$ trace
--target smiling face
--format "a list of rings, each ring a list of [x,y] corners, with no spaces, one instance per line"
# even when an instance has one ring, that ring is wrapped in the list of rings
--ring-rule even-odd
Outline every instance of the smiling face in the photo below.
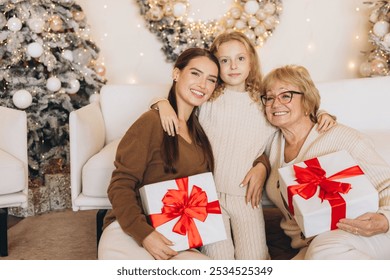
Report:
[[[216,55],[220,64],[221,72],[221,78],[225,84],[226,88],[237,91],[245,91],[245,83],[248,76],[251,68],[250,61],[250,56],[244,44],[236,40],[232,40],[221,44],[218,49]]]
[[[199,56],[191,60],[186,67],[181,70],[176,67],[173,71],[173,76],[176,81],[176,96],[178,107],[185,106],[191,109],[195,106],[199,106],[209,99],[217,84],[218,76],[218,66],[211,60],[207,57],[203,56]]]
[[[285,104],[282,104],[277,97],[280,94],[287,91],[293,91],[300,92],[300,89],[298,87],[285,83],[279,81],[275,81],[270,89],[266,93],[266,97],[274,97],[274,102],[269,106],[265,106],[265,110],[268,121],[273,125],[279,128],[284,129],[282,128],[289,129],[295,125],[301,123],[306,120],[307,121],[308,117],[305,113],[302,101],[303,95],[299,94],[293,94],[292,98],[290,102]]]

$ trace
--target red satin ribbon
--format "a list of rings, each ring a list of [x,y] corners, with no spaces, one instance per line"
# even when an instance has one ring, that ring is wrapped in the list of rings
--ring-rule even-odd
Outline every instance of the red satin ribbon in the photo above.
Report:
[[[176,179],[176,183],[179,189],[169,189],[162,199],[163,206],[160,214],[153,214],[149,215],[152,224],[155,228],[177,217],[181,217],[174,226],[172,231],[179,234],[184,235],[188,234],[189,248],[201,247],[203,244],[201,237],[194,221],[194,218],[200,221],[204,222],[209,214],[222,214],[218,200],[209,203],[207,199],[207,194],[200,187],[193,185],[190,195],[188,197],[188,177]]]
[[[294,214],[294,210],[292,201],[292,197],[297,194],[305,199],[309,199],[316,193],[318,185],[320,188],[319,196],[321,201],[325,200],[329,201],[332,210],[331,225],[331,229],[337,229],[336,224],[340,219],[345,217],[346,213],[346,201],[341,197],[340,193],[348,193],[351,188],[351,184],[334,181],[336,179],[346,178],[364,174],[358,165],[345,169],[329,177],[326,177],[326,171],[321,166],[317,158],[304,161],[307,166],[306,168],[300,167],[295,165],[293,166],[297,180],[296,181],[300,184],[296,185],[288,186],[288,203],[291,214]]]

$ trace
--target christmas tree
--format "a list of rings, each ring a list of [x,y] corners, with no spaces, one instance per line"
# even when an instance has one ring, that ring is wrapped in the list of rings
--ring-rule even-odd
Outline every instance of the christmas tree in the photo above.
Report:
[[[380,76],[385,76],[390,74],[390,4],[390,0],[380,0],[373,2],[374,1],[364,2],[369,5],[371,10],[369,20],[371,27],[369,34],[369,40],[374,48],[370,50],[367,56],[367,61],[362,63],[360,67],[360,72],[363,77]]]
[[[68,121],[70,112],[96,100],[99,91],[106,81],[104,77],[105,71],[103,64],[97,63],[99,49],[90,38],[88,33],[89,29],[83,9],[72,0],[0,0],[0,105],[26,111],[28,120],[28,140],[29,168],[30,178],[40,178],[51,168],[66,168],[69,163],[69,137]]]

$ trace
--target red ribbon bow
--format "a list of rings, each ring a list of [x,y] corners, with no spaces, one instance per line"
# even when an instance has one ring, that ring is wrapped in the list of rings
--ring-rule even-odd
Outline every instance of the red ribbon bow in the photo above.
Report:
[[[176,179],[176,183],[179,189],[169,189],[162,199],[164,205],[161,210],[161,214],[152,214],[149,216],[152,224],[155,228],[177,217],[181,217],[174,226],[172,231],[179,234],[184,235],[188,234],[189,247],[192,248],[203,246],[202,240],[195,223],[194,218],[200,221],[204,222],[209,214],[222,214],[218,200],[209,203],[207,199],[207,194],[200,187],[193,185],[191,193],[188,197],[188,177],[184,178]]]
[[[341,197],[340,193],[348,193],[351,188],[351,184],[347,183],[339,182],[332,180],[355,176],[364,174],[358,165],[345,169],[331,176],[326,177],[326,171],[321,166],[317,158],[314,158],[303,162],[308,166],[305,168],[293,165],[298,185],[293,185],[288,187],[288,203],[291,214],[294,214],[294,210],[292,200],[293,195],[297,194],[306,200],[310,198],[317,192],[317,185],[320,189],[319,195],[321,201],[326,200],[330,203],[332,210],[331,229],[337,229],[336,224],[340,219],[345,217],[346,213],[346,205],[345,200]]]

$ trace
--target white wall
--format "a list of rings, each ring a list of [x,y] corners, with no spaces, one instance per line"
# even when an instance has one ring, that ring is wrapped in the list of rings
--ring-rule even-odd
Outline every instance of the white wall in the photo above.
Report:
[[[303,65],[310,70],[315,81],[323,81],[359,77],[359,66],[365,59],[363,52],[369,50],[371,46],[368,42],[368,31],[370,27],[368,22],[369,8],[362,0],[283,0],[283,11],[280,18],[280,22],[273,34],[258,51],[260,55],[262,67],[265,73],[273,68],[281,65],[294,63]],[[136,0],[77,0],[83,9],[91,26],[91,37],[101,49],[99,62],[104,62],[106,69],[106,76],[109,83],[169,83],[172,65],[166,62],[164,53],[160,49],[162,45],[150,31],[145,28],[143,17],[139,13],[139,8]],[[223,13],[227,12],[233,0],[212,0],[212,5],[208,4],[211,0],[188,0],[195,19],[207,20],[218,19]],[[218,5],[214,4],[219,1]]]

